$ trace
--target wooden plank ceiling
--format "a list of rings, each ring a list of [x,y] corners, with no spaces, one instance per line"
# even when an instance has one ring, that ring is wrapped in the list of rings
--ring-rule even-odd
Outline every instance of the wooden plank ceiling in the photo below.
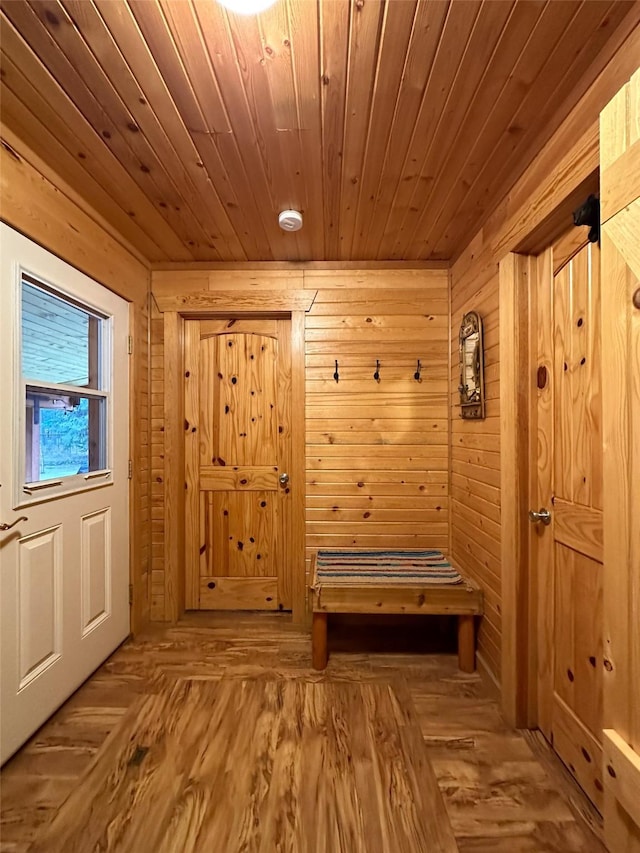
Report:
[[[622,33],[638,22],[638,4],[616,0],[328,0],[278,0],[270,10],[253,17],[233,15],[211,0],[2,0],[2,118],[5,125],[52,167],[150,261],[447,259],[459,253],[491,210],[529,162],[536,148],[579,98]],[[302,210],[306,226],[295,235],[278,229],[277,212],[290,207]]]

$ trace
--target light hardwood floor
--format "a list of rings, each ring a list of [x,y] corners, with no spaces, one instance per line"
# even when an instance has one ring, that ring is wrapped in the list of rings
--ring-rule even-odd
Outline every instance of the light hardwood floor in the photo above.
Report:
[[[334,645],[328,669],[319,674],[310,669],[310,639],[283,615],[199,614],[174,627],[159,628],[121,647],[2,770],[1,851],[172,851],[254,851],[410,853],[460,851],[598,853],[604,849],[579,814],[594,820],[581,796],[567,782],[546,745],[505,727],[492,694],[478,676],[459,673],[454,655],[405,653],[398,631],[332,630]],[[395,646],[381,654],[380,646]]]

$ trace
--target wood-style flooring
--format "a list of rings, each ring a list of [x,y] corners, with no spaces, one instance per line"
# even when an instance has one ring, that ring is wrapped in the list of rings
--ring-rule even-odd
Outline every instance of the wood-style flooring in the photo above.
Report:
[[[0,851],[166,853],[251,851],[305,853],[414,853],[461,850],[500,853],[601,853],[604,849],[587,824],[597,825],[585,801],[564,776],[550,750],[535,737],[510,730],[502,720],[494,697],[479,676],[459,673],[455,655],[378,652],[372,644],[392,646],[398,634],[351,628],[349,635],[332,630],[334,645],[328,668],[321,674],[310,669],[310,636],[292,626],[287,615],[199,614],[174,627],[159,628],[121,647],[3,769]]]

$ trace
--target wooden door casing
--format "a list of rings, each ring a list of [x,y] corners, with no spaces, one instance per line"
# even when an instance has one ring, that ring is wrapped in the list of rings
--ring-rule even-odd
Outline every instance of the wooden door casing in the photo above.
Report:
[[[185,321],[185,559],[186,570],[185,601],[187,609],[290,609],[293,603],[287,566],[287,528],[291,505],[289,485],[279,483],[280,475],[289,472],[291,461],[291,369],[289,320],[225,318]]]
[[[559,269],[554,264],[554,247],[546,251],[539,259],[537,291],[538,314],[537,467],[537,505],[551,509],[551,525],[538,525],[532,535],[532,565],[538,588],[539,648],[539,726],[594,804],[602,810],[602,536],[602,430],[600,300],[600,253],[597,244],[587,244]]]

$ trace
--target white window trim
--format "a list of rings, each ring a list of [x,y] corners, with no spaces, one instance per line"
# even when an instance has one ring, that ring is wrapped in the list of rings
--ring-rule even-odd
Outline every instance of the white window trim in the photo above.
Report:
[[[18,509],[60,497],[92,490],[113,484],[112,461],[114,457],[114,441],[112,392],[114,376],[113,315],[106,313],[72,291],[52,281],[17,261],[15,266],[14,295],[16,329],[13,366],[15,399],[19,401],[18,414],[14,426],[14,507]],[[59,298],[68,300],[100,319],[103,324],[102,329],[100,374],[102,378],[102,389],[96,389],[80,386],[59,384],[22,377],[22,284],[25,276]],[[105,447],[107,467],[101,470],[67,476],[62,478],[28,483],[25,479],[26,438],[25,404],[27,386],[70,393],[89,397],[106,399],[107,410]]]

